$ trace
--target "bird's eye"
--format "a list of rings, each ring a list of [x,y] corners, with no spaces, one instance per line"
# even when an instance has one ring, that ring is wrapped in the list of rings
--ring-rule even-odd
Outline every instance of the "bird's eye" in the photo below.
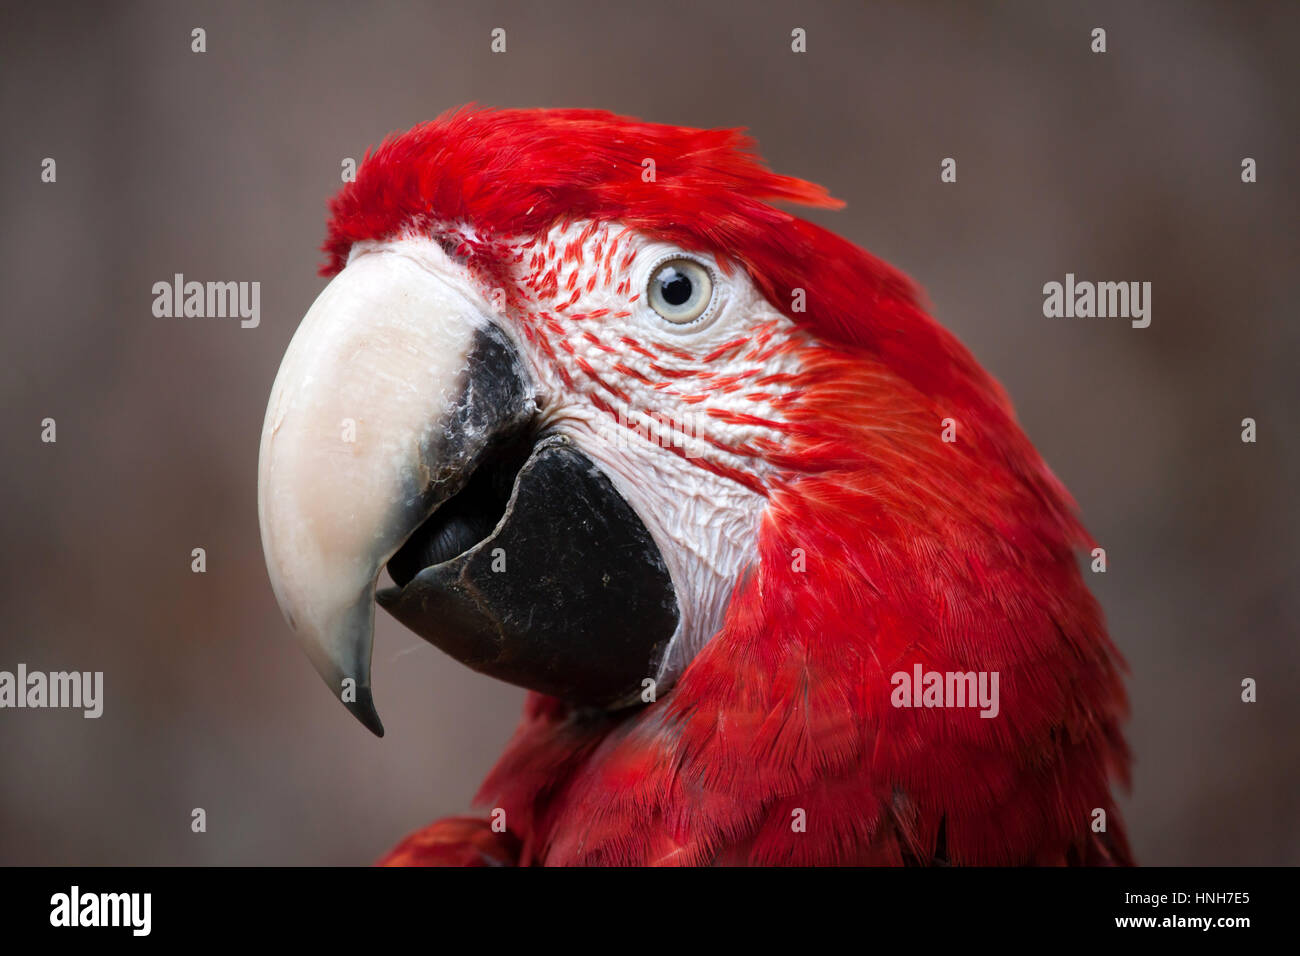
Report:
[[[708,269],[696,261],[686,258],[675,258],[664,261],[655,268],[650,278],[648,289],[648,300],[650,305],[662,318],[674,324],[683,325],[695,321],[706,311],[712,300],[712,282]]]

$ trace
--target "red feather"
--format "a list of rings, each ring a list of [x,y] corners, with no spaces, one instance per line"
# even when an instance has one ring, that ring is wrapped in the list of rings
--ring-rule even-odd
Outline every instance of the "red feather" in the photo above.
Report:
[[[758,541],[759,562],[736,588],[724,624],[659,704],[599,718],[534,695],[511,745],[479,795],[484,804],[505,809],[521,863],[575,864],[830,863],[1078,864],[1131,862],[1110,784],[1127,781],[1128,755],[1119,728],[1126,712],[1120,660],[1075,561],[1075,549],[1092,545],[1067,494],[1018,427],[1004,393],[959,342],[926,314],[912,285],[902,274],[837,236],[767,204],[771,199],[835,207],[823,188],[768,172],[740,132],[659,126],[593,111],[461,111],[386,141],[332,203],[325,275],[339,271],[352,244],[447,222],[468,224],[483,238],[539,234],[560,221],[618,222],[688,249],[712,251],[745,269],[772,304],[813,334],[798,346],[805,371],[797,399],[785,406],[788,442],[769,456],[782,471],[765,489],[770,501]],[[920,663],[926,671],[999,671],[1001,716],[987,721],[974,709],[910,709],[890,706],[891,675]],[[429,861],[449,860],[446,821],[397,851],[411,863],[430,845]],[[807,289],[807,312],[789,312],[793,288]],[[940,421],[956,421],[958,441],[941,441]],[[656,161],[656,182],[641,181],[646,158]],[[1097,808],[1106,810],[1106,832],[1091,831]],[[791,566],[795,547],[806,553],[806,570]],[[475,829],[464,853],[479,854]],[[807,832],[791,827],[801,810]]]

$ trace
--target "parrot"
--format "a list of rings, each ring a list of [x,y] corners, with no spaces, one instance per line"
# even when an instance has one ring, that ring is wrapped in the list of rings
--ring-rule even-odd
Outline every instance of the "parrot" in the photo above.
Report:
[[[745,129],[666,126],[595,109],[497,109],[470,104],[382,140],[331,200],[321,275],[329,280],[294,332],[271,389],[259,450],[258,514],[268,575],[285,620],[334,696],[375,735],[384,734],[370,677],[376,607],[468,668],[528,690],[520,723],[474,801],[485,813],[443,819],[405,836],[380,864],[494,866],[981,866],[1132,865],[1114,790],[1130,787],[1125,665],[1080,567],[1094,545],[1074,501],[1020,427],[1006,392],[942,324],[910,277],[790,208],[841,209],[826,188],[771,171]]]

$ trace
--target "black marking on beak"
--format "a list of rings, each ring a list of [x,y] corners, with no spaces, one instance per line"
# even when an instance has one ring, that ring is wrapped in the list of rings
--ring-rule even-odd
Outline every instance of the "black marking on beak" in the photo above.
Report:
[[[377,593],[377,602],[411,630],[475,670],[518,685],[578,703],[608,707],[624,706],[637,701],[645,679],[653,677],[678,623],[679,613],[672,583],[660,553],[642,522],[603,472],[565,437],[549,434],[532,445],[522,441],[498,448],[407,542],[388,565],[397,586]]]

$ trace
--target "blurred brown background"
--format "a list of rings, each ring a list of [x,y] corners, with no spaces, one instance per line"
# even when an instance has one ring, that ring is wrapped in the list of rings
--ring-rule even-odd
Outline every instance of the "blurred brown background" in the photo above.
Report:
[[[256,457],[265,402],[284,347],[315,294],[326,199],[339,185],[340,164],[386,135],[470,100],[498,106],[591,106],[681,125],[750,127],[773,168],[827,185],[849,208],[813,217],[900,266],[926,286],[937,313],[1010,390],[1028,432],[1078,499],[1089,527],[1109,551],[1110,572],[1090,577],[1130,666],[1135,786],[1125,811],[1142,863],[1300,863],[1297,451],[1297,57],[1300,6],[1286,4],[1079,4],[619,3],[551,0],[544,4],[8,4],[0,19],[0,255],[4,318],[0,668],[104,670],[106,709],[97,722],[68,711],[0,711],[0,863],[359,863],[371,860],[408,830],[464,808],[513,728],[523,693],[469,672],[380,615],[374,682],[389,736],[376,741],[333,700],[287,634],[264,572],[256,514]],[[1152,281],[1153,324],[1142,331],[1118,319],[1044,319],[1041,286],[1069,271],[1081,278]],[[261,327],[242,330],[236,320],[153,318],[151,286],[179,271],[189,279],[261,281]],[[1258,704],[1239,702],[1241,677],[1260,680]],[[508,53],[489,53],[489,30],[507,28]],[[1089,32],[1107,28],[1109,53],[1091,54]],[[957,158],[958,183],[940,184],[939,162]],[[190,573],[191,548],[207,548],[208,573]],[[1239,422],[1258,419],[1259,443],[1242,444]],[[191,808],[207,809],[208,833],[190,833]],[[1259,183],[1239,181],[1244,156],[1258,160]],[[794,26],[807,29],[808,54],[789,52]],[[44,417],[58,420],[58,444],[39,442]],[[57,184],[40,182],[42,158],[57,159]],[[189,51],[194,26],[207,29],[207,53]]]

